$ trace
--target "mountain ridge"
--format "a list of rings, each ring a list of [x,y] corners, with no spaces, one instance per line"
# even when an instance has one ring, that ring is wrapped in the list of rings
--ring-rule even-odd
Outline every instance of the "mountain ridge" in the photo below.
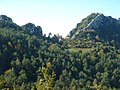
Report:
[[[13,22],[11,18],[5,15],[0,15],[0,21]]]
[[[13,22],[13,20],[9,17],[5,15],[0,15],[0,28],[9,28],[18,29],[19,27],[19,29],[31,34],[38,35],[36,36],[41,36],[43,34],[42,29],[40,26],[34,26],[36,25],[32,23],[28,23],[24,25],[20,26]]]
[[[118,19],[113,18],[110,16],[104,16],[103,14],[97,13],[92,13],[92,14],[83,19],[80,23],[78,23],[76,27],[74,29],[70,31],[69,38],[73,39],[76,38],[84,38],[88,37],[87,38],[91,37],[94,41],[96,38],[97,35],[102,41],[111,41],[112,39],[120,43],[120,20]]]

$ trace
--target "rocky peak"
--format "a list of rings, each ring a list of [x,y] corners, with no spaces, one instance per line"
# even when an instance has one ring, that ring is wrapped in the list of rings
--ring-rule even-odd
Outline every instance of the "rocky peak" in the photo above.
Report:
[[[0,15],[0,28],[11,28],[16,29],[20,28],[18,24],[17,26],[17,24],[13,22],[11,18],[5,15]]]
[[[103,14],[99,14],[96,18],[94,18],[92,22],[91,22],[87,28],[88,29],[94,29],[98,31],[98,30],[102,30],[102,28],[106,28],[108,26],[112,27],[113,26],[113,27],[117,27],[118,23],[117,19],[113,18],[110,16],[104,16]],[[112,25],[112,26],[111,26],[111,25]]]
[[[28,23],[22,26],[23,28],[23,29],[32,34],[41,35],[42,35],[42,28],[40,26],[36,26],[32,23]]]
[[[96,38],[94,37],[98,36],[102,39],[106,40],[110,39],[110,40],[114,39],[119,40],[120,34],[120,19],[116,20],[118,19],[113,18],[110,16],[105,16],[102,14],[98,13],[96,14],[94,13],[90,15],[85,18],[79,23],[77,25],[70,33],[69,37],[72,38],[77,38],[75,37],[81,38],[85,38],[89,36],[89,37]]]
[[[81,22],[77,24],[77,26],[73,29],[72,30],[71,32],[70,30],[70,34],[69,34],[71,38],[73,38],[83,30],[87,29],[97,17],[101,16],[102,18],[102,14],[98,13],[93,13],[91,14],[85,18],[84,19],[83,18]]]
[[[12,19],[8,17],[5,15],[0,15],[0,21],[12,22],[13,23]]]

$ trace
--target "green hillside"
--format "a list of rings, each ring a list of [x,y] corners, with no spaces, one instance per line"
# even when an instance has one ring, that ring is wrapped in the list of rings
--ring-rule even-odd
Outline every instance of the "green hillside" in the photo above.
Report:
[[[120,88],[120,49],[119,44],[120,46],[119,38],[120,26],[113,24],[114,30],[110,29],[110,33],[106,33],[107,28],[102,31],[102,33],[95,33],[102,29],[101,28],[96,30],[91,29],[83,30],[76,28],[76,30],[80,30],[79,34],[75,34],[74,38],[68,37],[70,38],[63,38],[59,35],[53,35],[52,37],[50,33],[47,37],[42,31],[42,28],[31,23],[25,24],[27,25],[20,26],[14,23],[9,17],[1,15],[2,19],[0,19],[0,90],[119,90]],[[99,14],[92,14],[92,17],[88,15],[87,19],[83,19],[84,25],[77,27],[83,28],[94,19]],[[114,18],[113,22],[117,22]],[[111,37],[105,37],[110,35],[111,33]],[[118,36],[115,35],[117,31]]]

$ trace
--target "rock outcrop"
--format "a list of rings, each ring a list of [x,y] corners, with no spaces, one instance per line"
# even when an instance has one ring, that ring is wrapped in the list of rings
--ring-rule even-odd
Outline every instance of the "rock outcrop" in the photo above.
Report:
[[[28,23],[24,25],[23,24],[22,28],[31,34],[42,35],[42,28],[40,26],[36,26],[32,23]]]
[[[40,26],[36,26],[32,23],[28,23],[22,26],[20,26],[13,22],[11,18],[5,15],[0,15],[0,28],[11,28],[15,30],[22,30],[27,33],[32,34],[39,36],[41,35],[42,37],[43,31],[42,33],[42,28]]]
[[[104,16],[103,14],[97,13],[92,13],[92,14],[88,16],[79,23],[77,24],[76,28],[73,29],[70,33],[69,37],[72,38],[77,38],[75,37],[80,38],[85,38],[89,36],[90,38],[91,36],[93,40],[94,37],[94,40],[96,36],[99,36],[102,40],[106,40],[107,41],[108,39],[113,40],[111,39],[119,40],[120,42],[119,38],[120,40],[119,36],[120,38],[120,19],[116,20],[118,19],[113,18],[110,16]]]
[[[0,28],[9,28],[16,29],[20,28],[17,24],[13,22],[11,18],[5,15],[0,15]]]
[[[11,18],[10,18],[5,15],[0,15],[0,21],[13,22]]]

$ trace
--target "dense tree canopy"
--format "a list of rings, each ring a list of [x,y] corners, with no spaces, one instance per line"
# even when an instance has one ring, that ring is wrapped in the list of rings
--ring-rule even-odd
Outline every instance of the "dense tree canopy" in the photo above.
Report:
[[[103,41],[102,42],[98,36],[95,38],[98,40],[92,40],[91,37],[76,38],[72,39],[67,39],[63,38],[59,35],[55,35],[51,36],[51,32],[48,38],[46,35],[42,35],[42,32],[39,36],[33,33],[26,32],[26,30],[21,28],[23,27],[15,26],[16,28],[10,25],[11,26],[3,26],[7,22],[2,22],[2,26],[0,26],[0,89],[7,90],[119,90],[120,88],[120,51],[119,47],[117,43],[120,43],[120,42],[115,42],[115,40]]]

